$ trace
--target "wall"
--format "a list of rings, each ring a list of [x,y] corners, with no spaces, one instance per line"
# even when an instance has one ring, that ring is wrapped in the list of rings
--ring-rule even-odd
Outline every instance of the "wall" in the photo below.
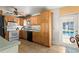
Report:
[[[58,44],[60,42],[59,35],[59,29],[60,29],[59,25],[60,19],[59,20],[60,17],[59,8],[55,8],[57,9],[53,9],[53,44]]]
[[[60,8],[60,14],[61,16],[67,14],[79,13],[79,6],[71,6],[67,7],[64,7]]]

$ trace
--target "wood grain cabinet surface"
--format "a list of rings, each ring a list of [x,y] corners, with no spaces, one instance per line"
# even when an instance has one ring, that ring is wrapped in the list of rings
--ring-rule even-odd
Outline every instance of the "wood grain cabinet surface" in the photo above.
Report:
[[[48,10],[40,12],[40,15],[32,16],[31,19],[32,25],[40,25],[40,31],[38,32],[32,32],[33,36],[33,39],[32,37],[33,41],[34,42],[39,43],[39,44],[50,47],[51,46],[52,32],[52,18],[53,12],[52,14],[51,10]],[[27,32],[22,30],[20,30],[19,34],[20,38],[25,39],[27,38]],[[16,21],[19,25],[23,25],[24,21],[22,18],[21,19],[17,19],[17,21]],[[13,17],[7,16],[6,19],[6,21],[11,21],[15,18]],[[6,34],[7,34],[7,33],[6,32]]]
[[[39,16],[36,16],[36,20],[35,18],[33,18],[37,21],[32,23],[35,23],[36,25],[36,23],[40,25],[40,29],[41,28],[39,32],[33,32],[33,41],[37,43],[42,44],[42,45],[50,47],[51,45],[51,37],[52,33],[51,35],[52,31],[52,20],[51,22],[52,18],[52,12],[49,10],[41,12]],[[33,21],[33,20],[32,19],[32,21]]]

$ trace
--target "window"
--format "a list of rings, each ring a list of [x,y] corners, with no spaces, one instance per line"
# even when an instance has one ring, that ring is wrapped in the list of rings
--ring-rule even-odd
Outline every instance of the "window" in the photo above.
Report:
[[[73,36],[74,34],[74,22],[73,21],[71,22],[64,22],[63,25],[63,33],[64,35]]]

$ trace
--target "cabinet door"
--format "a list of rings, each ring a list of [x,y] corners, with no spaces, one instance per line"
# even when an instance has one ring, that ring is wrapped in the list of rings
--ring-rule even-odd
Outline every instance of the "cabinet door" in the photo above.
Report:
[[[40,20],[39,19],[40,15],[36,15],[38,16],[34,16],[30,19],[32,20],[32,25],[36,25],[35,24],[39,25],[40,24]],[[33,41],[37,43],[38,42],[40,41],[40,37],[39,33],[41,32],[33,32]]]
[[[15,16],[5,16],[5,20],[6,22],[11,21],[15,21],[19,26],[20,24],[20,18],[16,18]]]
[[[9,21],[15,21],[13,20],[17,17],[13,16],[5,16],[5,20],[8,22]]]
[[[51,22],[53,21],[51,21],[52,19],[51,20],[52,16],[51,18],[52,15],[50,10],[46,11],[43,11],[41,14],[41,24],[40,22],[41,30],[40,34],[41,36],[41,44],[46,45],[44,46],[49,46],[50,48],[51,44],[51,36],[52,30],[51,32],[52,26]],[[42,22],[42,20],[43,20],[43,21]]]
[[[38,17],[38,15],[36,16],[32,16],[31,18],[31,22],[34,26],[34,24],[39,24],[37,23],[39,15]]]
[[[20,30],[19,33],[20,38],[22,39],[26,39],[26,35],[27,37],[26,31],[22,30]],[[24,24],[24,19],[22,18],[21,17],[19,23],[22,27]]]
[[[40,43],[46,46],[49,46],[49,32],[48,23],[42,23],[40,24],[41,28],[40,35],[41,36]]]
[[[44,11],[42,12],[41,12],[39,17],[37,21],[38,24],[39,22],[40,28],[41,26],[40,32],[34,33],[33,34],[35,38],[33,38],[33,41],[43,45],[46,46],[50,47],[51,45],[51,37],[50,39],[51,35],[51,14],[52,16],[51,11]]]
[[[19,25],[20,25],[20,18],[15,18],[15,22]]]
[[[19,35],[21,40],[22,39],[27,39],[27,32],[23,30],[20,30]]]

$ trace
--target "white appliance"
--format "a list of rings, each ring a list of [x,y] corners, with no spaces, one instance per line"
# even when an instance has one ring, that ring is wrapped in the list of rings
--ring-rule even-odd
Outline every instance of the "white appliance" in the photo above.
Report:
[[[9,33],[9,41],[19,40],[19,31],[17,30],[19,30],[18,26],[16,22],[8,22],[7,30]]]
[[[9,41],[19,40],[19,31],[9,31]]]

